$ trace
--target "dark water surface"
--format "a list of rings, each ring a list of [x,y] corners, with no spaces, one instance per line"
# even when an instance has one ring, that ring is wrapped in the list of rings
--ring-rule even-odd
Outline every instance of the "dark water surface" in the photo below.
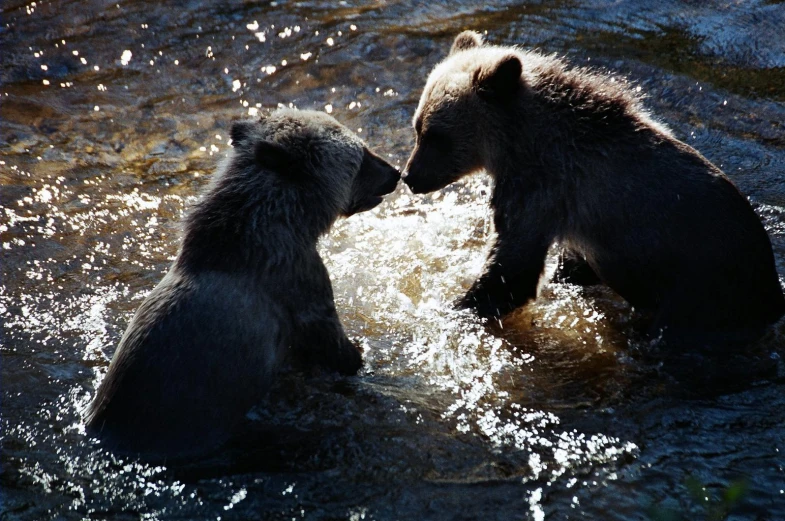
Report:
[[[431,197],[412,196],[402,187],[381,208],[341,222],[321,244],[347,331],[365,345],[366,368],[357,378],[294,374],[284,376],[251,416],[267,434],[212,463],[177,471],[116,458],[85,437],[80,418],[133,311],[164,273],[176,250],[177,222],[226,151],[230,121],[281,105],[328,110],[400,166],[414,143],[409,123],[428,70],[444,56],[455,34],[466,27],[486,32],[492,42],[526,45],[628,76],[650,95],[647,105],[681,137],[722,167],[754,203],[771,236],[781,277],[785,270],[785,4],[775,1],[716,2],[618,1],[499,3],[491,7],[464,2],[211,2],[4,2],[0,11],[0,301],[2,366],[0,520],[65,519],[532,519],[660,519],[669,508],[689,519],[709,519],[707,505],[688,490],[694,480],[713,501],[732,483],[747,487],[729,519],[785,520],[785,389],[781,368],[785,345],[782,323],[753,348],[750,359],[696,360],[688,356],[666,364],[629,333],[630,310],[611,294],[549,283],[539,302],[515,313],[500,329],[449,306],[481,271],[491,230],[487,206],[488,180],[481,175]]]

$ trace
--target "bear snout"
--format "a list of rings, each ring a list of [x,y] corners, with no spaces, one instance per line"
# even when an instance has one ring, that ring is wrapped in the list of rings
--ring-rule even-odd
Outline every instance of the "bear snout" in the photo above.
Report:
[[[382,185],[381,190],[377,195],[386,195],[394,191],[398,183],[401,178],[401,173],[395,169],[391,168],[392,172],[388,172],[388,179],[385,184]]]
[[[402,177],[404,184],[406,184],[413,193],[424,193],[417,190],[417,188],[421,181],[420,176],[417,175],[417,170],[414,164],[415,154],[416,153],[412,153],[405,167]]]
[[[373,190],[373,195],[378,196],[386,195],[394,191],[401,177],[401,172],[371,151],[366,151],[365,162],[365,168],[369,171],[372,178],[379,180],[376,189]]]
[[[436,179],[436,170],[432,155],[426,152],[424,157],[423,151],[419,148],[415,148],[406,164],[403,177],[404,182],[414,194],[422,194],[434,191],[442,187]]]
[[[422,181],[417,179],[416,177],[409,174],[403,178],[404,182],[414,194],[420,194],[427,193],[429,190],[425,187],[423,185]]]
[[[417,194],[424,194],[438,189],[440,187],[435,185],[433,181],[425,172],[428,172],[424,169],[411,169],[411,162],[407,167],[403,177],[403,182],[408,186],[412,193]]]
[[[382,185],[382,192],[378,195],[385,195],[390,193],[394,191],[397,185],[401,178],[401,172],[394,167],[390,165],[385,162],[384,164],[385,176],[387,177],[387,181]]]
[[[360,171],[357,175],[352,191],[351,199],[343,215],[348,216],[372,209],[381,203],[385,195],[392,193],[395,189],[401,177],[401,173],[397,169],[369,150],[365,149]]]

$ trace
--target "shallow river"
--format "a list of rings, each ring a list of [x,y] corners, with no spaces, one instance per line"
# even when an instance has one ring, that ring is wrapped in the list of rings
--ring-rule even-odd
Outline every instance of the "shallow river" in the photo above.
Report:
[[[547,283],[538,302],[493,325],[450,307],[481,271],[491,236],[487,177],[477,176],[431,196],[413,196],[402,186],[378,209],[340,222],[321,244],[346,330],[364,346],[366,365],[358,377],[283,374],[268,397],[249,414],[267,433],[268,443],[252,443],[214,461],[183,469],[155,467],[113,456],[85,437],[79,414],[89,400],[132,313],[165,272],[177,249],[178,222],[227,150],[230,122],[281,105],[327,110],[401,168],[414,142],[410,121],[427,73],[446,53],[455,34],[466,27],[486,32],[490,42],[522,45],[564,55],[575,64],[601,67],[630,78],[649,94],[647,105],[681,137],[723,168],[754,204],[771,237],[781,278],[785,270],[785,5],[776,1],[718,2],[647,1],[509,2],[486,7],[468,2],[265,2],[261,3],[101,1],[25,2],[5,0],[0,8],[0,340],[2,359],[0,519],[349,519],[354,520],[555,519],[725,519],[722,497],[740,495],[727,519],[785,520],[785,324],[778,325],[741,360],[664,359],[631,333],[629,307],[608,292]]]

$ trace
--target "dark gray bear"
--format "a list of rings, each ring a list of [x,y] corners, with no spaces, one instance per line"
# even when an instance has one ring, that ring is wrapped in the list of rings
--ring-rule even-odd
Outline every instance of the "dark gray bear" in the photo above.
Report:
[[[485,169],[493,179],[492,207],[498,237],[485,272],[458,304],[485,317],[499,317],[535,298],[547,251],[554,242],[561,245],[567,265],[562,269],[575,280],[602,280],[636,308],[652,313],[651,333],[662,331],[688,336],[705,332],[758,331],[785,314],[785,301],[775,268],[770,238],[748,202],[718,168],[645,113],[638,96],[622,81],[583,69],[570,68],[559,59],[513,48],[484,45],[479,35],[468,30],[457,37],[447,58],[430,73],[414,118],[416,145],[408,162],[405,182],[415,194],[437,190],[472,172]]]
[[[87,430],[115,449],[148,455],[189,457],[203,453],[227,440],[250,407],[261,398],[282,358],[291,355],[299,364],[323,366],[351,376],[363,365],[358,348],[347,338],[336,312],[330,279],[316,248],[318,237],[327,232],[337,218],[371,209],[396,187],[400,173],[366,148],[358,137],[331,117],[321,112],[280,110],[257,122],[236,122],[230,131],[234,149],[186,220],[179,254],[167,274],[140,306],[122,338],[87,414]]]

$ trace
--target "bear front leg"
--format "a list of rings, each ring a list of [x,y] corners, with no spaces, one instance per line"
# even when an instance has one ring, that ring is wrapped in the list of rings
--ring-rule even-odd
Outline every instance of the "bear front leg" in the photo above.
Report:
[[[499,318],[536,297],[538,284],[544,268],[545,260],[550,241],[544,237],[512,240],[500,237],[490,254],[490,261],[485,272],[472,286],[465,296],[457,302],[456,307],[463,309],[474,309],[481,318]]]
[[[289,308],[294,317],[292,346],[296,360],[307,366],[319,365],[347,375],[355,375],[362,365],[362,358],[360,350],[346,335],[335,308],[334,295],[327,270],[317,252],[313,250],[307,270],[309,277],[300,279],[298,283],[285,289],[296,307]]]
[[[299,330],[295,332],[296,341],[293,346],[297,358],[306,365],[316,365],[323,366],[345,375],[355,375],[362,366],[362,356],[360,350],[346,335],[334,308],[330,311],[319,313],[308,313],[309,316],[300,316],[296,326]]]

